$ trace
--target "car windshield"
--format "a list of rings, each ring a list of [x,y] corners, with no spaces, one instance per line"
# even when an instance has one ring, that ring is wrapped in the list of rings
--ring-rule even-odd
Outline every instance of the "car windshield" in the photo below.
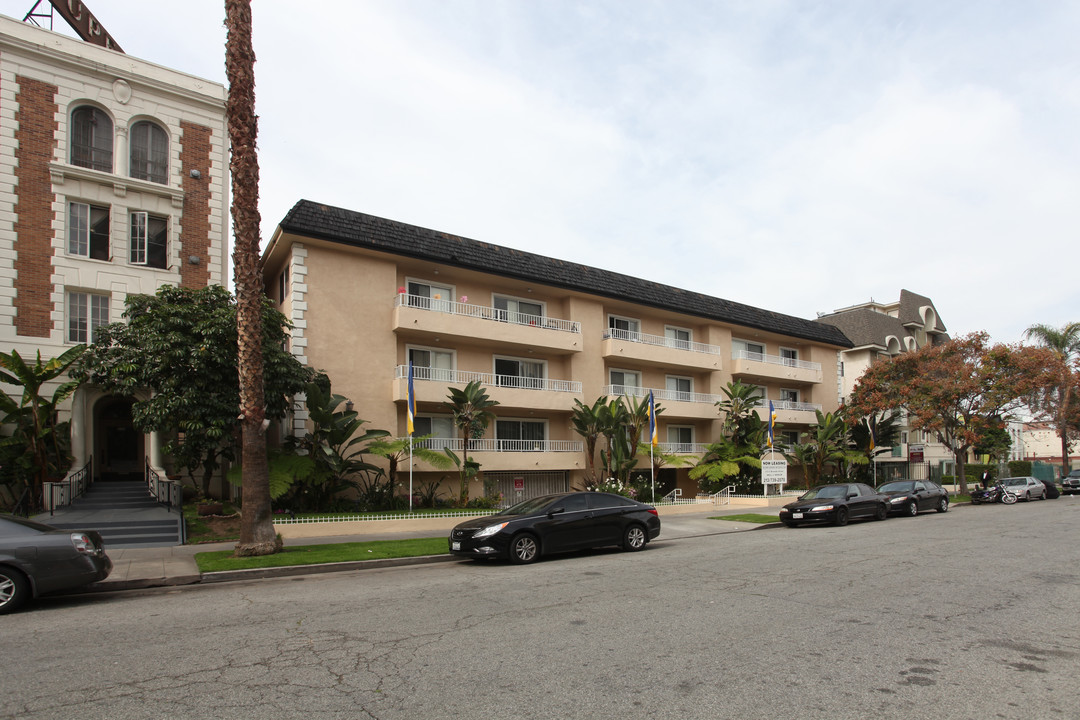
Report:
[[[914,481],[896,481],[884,484],[878,488],[879,491],[884,493],[893,492],[909,492],[913,491]]]
[[[829,486],[820,486],[812,489],[801,497],[807,499],[840,498],[845,498],[848,493],[848,485],[831,485]]]
[[[545,495],[525,500],[515,505],[496,513],[498,515],[526,515],[540,512],[561,495]]]

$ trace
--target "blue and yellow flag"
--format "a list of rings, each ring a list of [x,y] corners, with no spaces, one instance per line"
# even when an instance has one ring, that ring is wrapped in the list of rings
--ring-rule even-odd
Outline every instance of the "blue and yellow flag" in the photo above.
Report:
[[[654,396],[651,389],[649,392],[648,410],[650,443],[653,448],[658,447],[658,439],[656,418]]]
[[[774,425],[776,417],[774,406],[772,400],[769,404],[768,432],[767,437],[767,446],[772,449],[774,442]]]
[[[866,418],[866,423],[868,428],[869,434],[869,447],[870,451],[874,451],[876,446],[873,427],[871,424],[870,418]]]
[[[413,383],[413,366],[411,361],[408,366],[407,410],[407,434],[411,437],[414,432],[415,408],[415,397]]]

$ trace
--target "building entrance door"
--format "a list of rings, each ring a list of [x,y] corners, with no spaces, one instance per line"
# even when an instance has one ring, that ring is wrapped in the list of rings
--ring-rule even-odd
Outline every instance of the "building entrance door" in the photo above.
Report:
[[[133,427],[131,410],[134,400],[116,396],[109,396],[99,401],[95,408],[94,438],[95,462],[98,478],[108,480],[141,480],[143,475],[144,449],[144,435]]]

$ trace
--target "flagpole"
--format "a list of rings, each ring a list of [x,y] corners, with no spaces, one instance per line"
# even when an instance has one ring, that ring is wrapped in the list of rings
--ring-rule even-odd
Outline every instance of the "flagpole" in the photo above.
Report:
[[[409,436],[409,476],[410,480],[409,487],[409,512],[413,513],[413,438],[411,434]]]

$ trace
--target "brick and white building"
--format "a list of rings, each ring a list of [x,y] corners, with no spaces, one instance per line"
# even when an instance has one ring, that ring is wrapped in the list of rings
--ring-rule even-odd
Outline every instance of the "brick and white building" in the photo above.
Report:
[[[0,15],[0,348],[27,356],[55,357],[76,344],[91,342],[97,326],[121,320],[127,295],[154,292],[162,285],[197,287],[227,282],[228,152],[224,86]],[[140,472],[146,457],[160,467],[156,439],[133,432],[130,417],[132,399],[107,396],[96,388],[82,388],[71,400],[74,468],[82,467],[93,454],[96,474]]]

